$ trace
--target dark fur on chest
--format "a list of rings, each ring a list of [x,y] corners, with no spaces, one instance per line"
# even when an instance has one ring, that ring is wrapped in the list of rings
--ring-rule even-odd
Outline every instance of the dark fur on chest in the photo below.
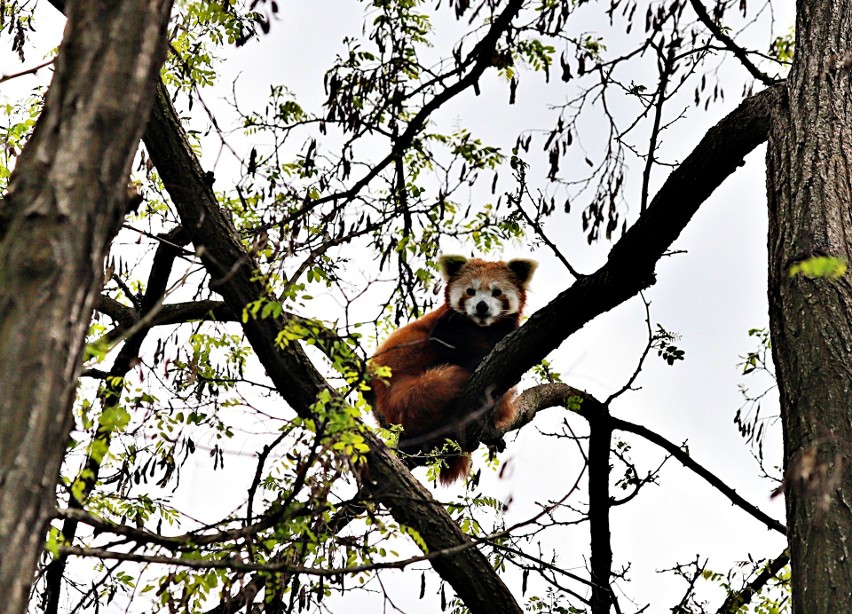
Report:
[[[463,314],[450,310],[439,318],[429,337],[430,350],[435,353],[439,364],[451,364],[460,366],[472,373],[480,363],[499,341],[519,326],[518,317],[516,313],[487,327],[480,326]]]

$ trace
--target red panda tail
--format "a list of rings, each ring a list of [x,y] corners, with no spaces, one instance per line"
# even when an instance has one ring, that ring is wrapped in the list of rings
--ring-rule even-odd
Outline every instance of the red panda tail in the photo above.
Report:
[[[447,486],[458,479],[467,475],[470,469],[471,461],[469,455],[460,455],[447,458],[444,462],[445,466],[442,467],[439,475],[439,479],[442,485]]]

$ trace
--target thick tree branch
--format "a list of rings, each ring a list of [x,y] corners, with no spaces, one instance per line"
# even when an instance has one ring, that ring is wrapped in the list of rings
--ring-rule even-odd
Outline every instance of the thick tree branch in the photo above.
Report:
[[[225,302],[218,300],[201,300],[188,302],[165,304],[159,305],[154,311],[147,314],[145,325],[148,328],[164,325],[171,325],[204,320],[224,322],[231,322],[240,320]],[[112,330],[107,333],[106,337],[111,340],[118,339],[141,320],[139,313],[132,307],[125,305],[106,295],[100,295],[96,300],[95,309],[113,319],[118,325]]]
[[[181,217],[182,223],[211,277],[211,287],[221,294],[233,312],[240,313],[246,304],[265,296],[267,290],[255,277],[256,266],[242,245],[229,221],[224,217],[204,173],[190,147],[164,86],[158,84],[155,108],[144,139],[147,148]],[[366,429],[364,437],[370,448],[364,482],[376,499],[387,506],[396,520],[417,530],[431,552],[446,551],[453,553],[431,559],[432,565],[473,612],[521,612],[517,602],[491,566],[487,558],[476,548],[466,547],[470,541],[442,508],[381,441]],[[275,343],[286,319],[249,319],[243,326],[243,330],[270,378],[282,396],[300,416],[311,417],[311,406],[321,392],[330,388],[297,344],[281,347]]]
[[[670,175],[652,201],[647,210],[613,247],[606,263],[597,271],[578,280],[532,316],[519,329],[502,340],[477,368],[458,401],[458,408],[479,407],[490,392],[493,398],[517,383],[523,374],[543,359],[567,338],[594,318],[619,305],[654,283],[656,263],[670,247],[701,205],[719,185],[741,165],[745,156],[767,139],[770,112],[782,99],[782,86],[775,86],[748,98],[735,110],[710,129],[693,151]],[[483,424],[474,424],[467,436],[468,441],[477,441]]]
[[[593,585],[591,599],[591,614],[608,614],[613,606],[619,611],[617,601],[611,587],[612,565],[612,550],[610,524],[610,510],[613,503],[610,494],[610,476],[611,472],[610,455],[613,429],[611,425],[608,407],[602,406],[585,413],[589,426],[588,469],[588,493],[589,497],[588,510],[590,545],[590,569]]]

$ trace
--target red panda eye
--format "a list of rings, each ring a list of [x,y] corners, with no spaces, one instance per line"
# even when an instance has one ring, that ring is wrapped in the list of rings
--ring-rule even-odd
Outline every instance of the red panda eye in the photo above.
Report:
[[[467,295],[472,296],[473,296],[477,293],[476,292],[473,288],[468,288],[466,291]]]
[[[501,295],[502,293],[502,291],[498,288],[494,288],[491,293],[493,297],[497,297]]]

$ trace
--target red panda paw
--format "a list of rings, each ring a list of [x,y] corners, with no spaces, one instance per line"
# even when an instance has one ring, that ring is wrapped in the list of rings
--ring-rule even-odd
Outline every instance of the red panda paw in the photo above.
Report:
[[[492,420],[495,428],[498,430],[503,431],[512,425],[515,419],[517,411],[515,404],[515,389],[513,388],[506,392],[499,402],[494,412]]]

